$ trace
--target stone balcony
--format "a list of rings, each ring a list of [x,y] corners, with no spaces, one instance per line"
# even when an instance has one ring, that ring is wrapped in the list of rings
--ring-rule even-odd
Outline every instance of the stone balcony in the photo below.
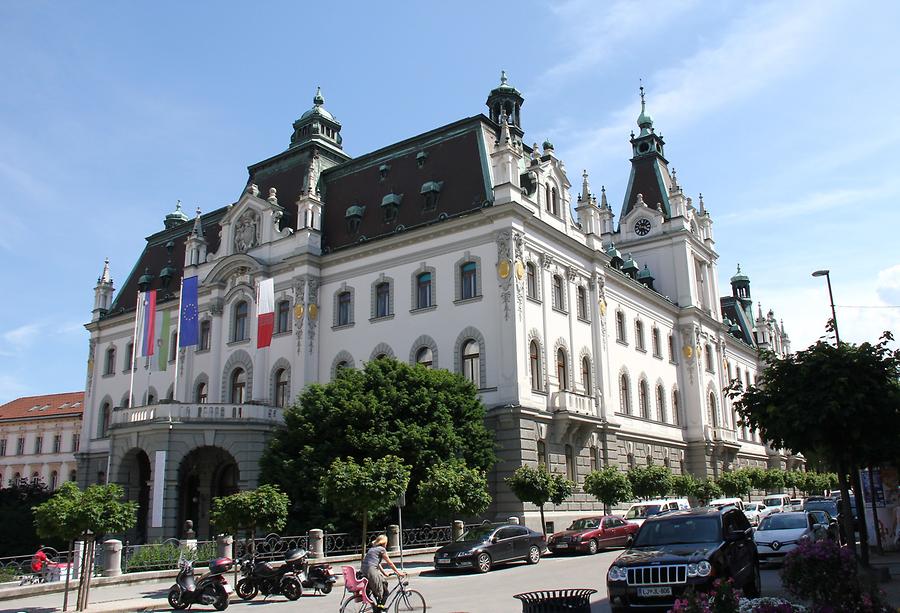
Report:
[[[597,414],[592,397],[568,391],[558,391],[550,394],[549,399],[549,407],[551,411],[567,411],[578,414],[592,416],[597,416]]]
[[[740,444],[735,430],[730,428],[723,427],[705,426],[705,439],[710,442],[719,447],[723,447],[735,451],[740,449]]]
[[[260,423],[275,426],[283,423],[283,412],[282,408],[265,405],[245,404],[198,403],[164,403],[159,404],[117,409],[112,413],[111,427],[124,427],[157,423],[213,423],[221,425],[247,423]]]

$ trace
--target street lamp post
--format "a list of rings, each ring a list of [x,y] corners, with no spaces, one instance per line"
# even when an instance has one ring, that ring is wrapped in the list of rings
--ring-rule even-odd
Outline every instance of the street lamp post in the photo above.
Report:
[[[837,345],[840,345],[840,341],[834,301],[830,279],[830,271],[826,269],[827,270],[818,270],[812,273],[812,277],[818,277],[825,276],[826,278],[829,294],[830,304],[832,312],[832,320],[834,327],[835,337]]]

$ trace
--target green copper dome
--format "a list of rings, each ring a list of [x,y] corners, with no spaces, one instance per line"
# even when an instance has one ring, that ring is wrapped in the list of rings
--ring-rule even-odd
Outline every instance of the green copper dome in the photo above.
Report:
[[[317,86],[317,91],[313,99],[314,107],[301,115],[301,120],[314,116],[320,116],[331,121],[336,122],[336,120],[333,115],[324,108],[324,98],[321,92],[321,88]]]
[[[638,272],[637,277],[638,280],[654,280],[652,273],[649,269],[647,265],[645,264],[643,269]]]
[[[738,263],[737,270],[734,276],[731,277],[730,282],[733,284],[739,282],[750,282],[749,277],[742,273],[740,266]]]

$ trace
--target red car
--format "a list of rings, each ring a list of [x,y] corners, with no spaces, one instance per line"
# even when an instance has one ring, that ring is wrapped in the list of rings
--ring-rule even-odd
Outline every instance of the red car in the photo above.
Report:
[[[635,535],[640,528],[637,524],[628,522],[617,516],[598,516],[576,519],[567,530],[554,533],[548,539],[548,549],[554,553],[572,551],[586,552],[592,554],[596,553],[602,549],[613,547],[630,547]]]

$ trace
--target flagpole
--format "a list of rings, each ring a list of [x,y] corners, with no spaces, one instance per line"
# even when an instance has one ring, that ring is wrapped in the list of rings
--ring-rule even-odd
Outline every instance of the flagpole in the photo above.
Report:
[[[141,293],[138,289],[136,306],[134,332],[133,337],[132,352],[130,364],[131,373],[130,374],[129,397],[128,406],[130,409],[133,405],[133,393],[134,375],[136,368],[137,335],[138,323],[141,319],[141,314],[143,310],[143,301],[141,298]]]
[[[181,337],[182,304],[183,296],[183,287],[184,279],[183,276],[180,282],[178,315],[178,322],[176,330],[175,357],[175,370],[173,388],[173,401],[177,401],[179,365],[179,360]]]

